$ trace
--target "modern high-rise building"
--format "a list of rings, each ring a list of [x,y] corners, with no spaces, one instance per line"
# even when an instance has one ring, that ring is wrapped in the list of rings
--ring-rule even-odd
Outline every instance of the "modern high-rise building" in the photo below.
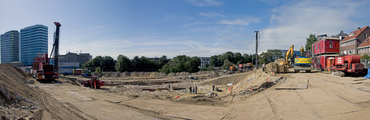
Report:
[[[38,24],[36,25],[30,26],[20,30],[20,62],[21,62],[26,66],[31,66],[33,63],[33,58],[35,58],[38,53],[39,53],[43,54],[48,53],[48,27],[43,25]]]
[[[1,50],[0,54],[1,60],[0,58],[0,63],[10,63],[14,61],[19,61],[19,34],[18,30],[11,30],[13,31],[9,31],[1,35],[0,36],[0,46]]]

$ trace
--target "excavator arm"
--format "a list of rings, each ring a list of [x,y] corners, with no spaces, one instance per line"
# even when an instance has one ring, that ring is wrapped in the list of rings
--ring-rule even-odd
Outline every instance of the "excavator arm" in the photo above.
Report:
[[[304,50],[303,46],[301,46],[300,50],[301,56],[304,56],[305,51]]]
[[[288,64],[289,53],[291,56],[291,58],[294,54],[294,45],[292,45],[287,52],[285,58],[286,58],[284,64],[288,65],[286,64]]]

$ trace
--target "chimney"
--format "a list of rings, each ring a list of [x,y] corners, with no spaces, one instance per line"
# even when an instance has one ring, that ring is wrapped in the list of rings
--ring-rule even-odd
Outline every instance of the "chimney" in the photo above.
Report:
[[[339,32],[341,33],[339,34],[343,34],[343,30]]]
[[[358,27],[358,30],[362,28]]]

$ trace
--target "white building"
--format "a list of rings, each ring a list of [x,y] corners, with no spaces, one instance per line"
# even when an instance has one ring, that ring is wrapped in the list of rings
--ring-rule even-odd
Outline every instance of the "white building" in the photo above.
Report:
[[[198,67],[201,69],[204,67],[206,67],[206,64],[210,65],[210,59],[212,58],[208,57],[200,57],[201,65]]]

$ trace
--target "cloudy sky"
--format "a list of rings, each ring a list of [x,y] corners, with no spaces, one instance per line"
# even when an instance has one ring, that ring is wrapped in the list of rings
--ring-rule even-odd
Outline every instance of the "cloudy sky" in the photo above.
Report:
[[[64,54],[68,51],[77,52],[91,53],[94,57],[98,55],[116,57],[120,54],[133,58],[135,56],[160,57],[164,55],[171,58],[177,55],[200,56],[210,56],[224,53],[228,51],[252,54],[255,53],[255,36],[254,31],[261,31],[259,50],[272,49],[287,49],[294,43],[296,51],[306,43],[306,39],[310,33],[331,35],[338,34],[342,29],[346,34],[360,27],[368,26],[370,22],[370,0],[329,0],[325,1],[319,0],[205,0],[104,0],[0,0],[0,34],[13,30],[19,30],[25,27],[37,24],[42,24],[48,26],[49,32],[49,54],[52,48],[53,36],[55,29],[54,21],[62,23],[60,39],[60,54]]]

